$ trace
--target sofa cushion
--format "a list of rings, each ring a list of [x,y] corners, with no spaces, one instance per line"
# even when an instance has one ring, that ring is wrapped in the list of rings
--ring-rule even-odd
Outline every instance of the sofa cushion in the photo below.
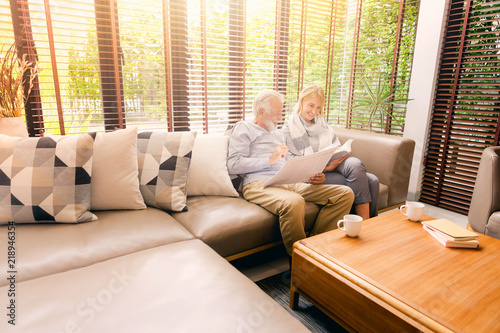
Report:
[[[187,203],[190,208],[188,212],[176,213],[171,215],[184,225],[193,235],[202,240],[223,257],[230,256],[281,240],[278,217],[259,206],[251,203],[241,197],[203,196],[188,197]],[[315,204],[306,203],[306,230],[310,230],[314,222],[319,209]]]
[[[495,238],[500,239],[500,211],[496,211],[498,212],[493,212],[489,218],[485,228],[484,234]]]
[[[334,126],[334,130],[341,143],[345,143],[349,139],[353,139],[351,155],[360,159],[366,167],[367,171],[377,176],[380,183],[387,186],[387,203],[384,207],[380,205],[381,200],[385,200],[382,193],[379,194],[379,209],[402,203],[407,199],[409,182],[412,164],[415,142],[410,139],[397,136],[343,128]]]
[[[98,133],[95,140],[94,151],[93,173],[91,184],[91,210],[138,209],[142,209],[146,208],[144,201],[139,188],[137,153],[137,128],[130,128],[107,133]]]
[[[240,332],[268,333],[273,332],[309,332],[301,323],[246,277],[199,240],[190,240],[146,250],[78,269],[21,283],[17,287],[23,294],[18,300],[19,318],[16,322],[16,330],[20,332],[118,332],[125,333],[150,332],[203,332],[207,333]],[[0,331],[5,332],[9,331],[6,317],[0,324]],[[8,286],[0,288],[1,295],[8,295]]]
[[[22,281],[81,267],[130,253],[162,245],[194,238],[191,234],[173,218],[163,211],[155,208],[148,208],[143,210],[97,211],[98,220],[91,223],[74,224],[20,225],[16,226],[16,240],[17,256],[16,267],[18,272],[16,281]],[[2,272],[7,272],[7,251],[0,251],[0,268]],[[0,244],[6,244],[7,237],[6,226],[1,226],[0,231]],[[0,285],[5,285],[8,281],[2,278]]]
[[[32,138],[23,138],[0,135],[0,225],[13,220],[17,223],[53,222],[64,223],[86,222],[95,220],[96,216],[90,212],[90,194],[91,188],[93,136],[86,135]]]
[[[386,208],[389,206],[389,190],[388,186],[380,183],[379,186],[379,194],[377,202],[378,210]]]
[[[138,134],[138,150],[140,189],[145,201],[148,206],[156,207],[164,210],[175,211],[182,211],[187,210],[186,201],[187,190],[186,189],[187,179],[196,132],[177,132],[155,131],[147,131]]]
[[[198,135],[194,143],[192,159],[188,174],[187,191],[187,196],[206,195],[214,195],[238,197],[238,193],[233,186],[227,168],[227,160],[229,136],[222,136]]]

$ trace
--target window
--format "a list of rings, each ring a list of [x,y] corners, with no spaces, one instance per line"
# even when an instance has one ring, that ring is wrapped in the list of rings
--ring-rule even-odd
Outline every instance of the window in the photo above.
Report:
[[[307,85],[315,83],[324,87],[328,98],[326,108],[328,119],[332,124],[367,130],[368,110],[349,108],[363,92],[360,79],[365,78],[371,85],[381,72],[388,88],[395,87],[398,97],[407,96],[419,0],[251,0],[144,0],[139,3],[132,0],[21,0],[10,2],[12,17],[8,16],[9,6],[2,2],[0,14],[2,31],[0,37],[5,45],[21,32],[28,54],[39,61],[42,72],[25,111],[31,136],[41,132],[68,134],[111,130],[132,125],[145,129],[165,128],[171,131],[191,130],[207,133],[224,132],[227,126],[243,119],[252,119],[251,103],[258,91],[265,88],[275,89],[286,95],[285,115],[291,111],[300,90]],[[388,117],[382,122],[375,122],[374,131],[402,135],[402,126]],[[403,121],[405,110],[404,106],[390,110],[397,120]]]
[[[476,1],[452,0],[449,5],[448,20],[442,45],[440,66],[437,81],[422,188],[421,201],[467,214],[471,199],[481,155],[484,148],[498,145],[499,136],[500,100],[498,92],[500,88],[499,61],[500,47],[500,2],[482,0]]]
[[[379,78],[385,86],[385,91],[395,89],[395,99],[407,98],[408,94],[415,36],[419,5],[419,1],[372,1],[365,1],[349,2],[346,10],[347,20],[341,53],[341,60],[336,63],[332,71],[333,75],[331,82],[331,118],[339,124],[345,124],[349,128],[368,130],[369,114],[370,110],[362,108],[350,109],[356,102],[357,98],[366,94],[362,84],[362,79],[374,90]],[[393,117],[386,115],[381,122],[379,117],[375,117],[372,128],[374,132],[378,132],[402,135],[406,109],[405,104],[388,110]]]

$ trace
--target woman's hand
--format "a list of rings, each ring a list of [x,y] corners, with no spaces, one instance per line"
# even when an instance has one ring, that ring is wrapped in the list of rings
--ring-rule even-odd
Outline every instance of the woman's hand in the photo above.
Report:
[[[329,163],[324,169],[324,171],[328,171],[329,172],[334,170],[351,154],[347,154],[346,156],[336,159]]]
[[[274,165],[274,164],[278,163],[281,158],[285,158],[287,154],[288,150],[288,146],[284,145],[286,144],[282,144],[278,146],[277,146],[273,152],[273,153],[269,159],[270,161],[270,165]]]
[[[325,175],[323,173],[319,173],[309,179],[308,182],[309,184],[316,185],[320,185],[324,183],[325,179]]]

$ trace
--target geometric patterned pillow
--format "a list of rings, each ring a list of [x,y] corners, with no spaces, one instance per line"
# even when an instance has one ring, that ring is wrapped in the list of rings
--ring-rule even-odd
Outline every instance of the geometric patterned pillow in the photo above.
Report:
[[[197,132],[171,132],[156,130],[154,131],[139,132],[137,141],[140,189],[146,205],[159,208],[168,211],[187,211],[186,201],[187,189],[186,185],[192,150]]]
[[[0,224],[5,224],[11,221],[18,223],[27,223],[48,222],[69,223],[94,221],[98,218],[89,211],[90,207],[90,184],[92,163],[93,137],[88,134],[76,136],[63,136],[31,138],[23,138],[0,135]]]

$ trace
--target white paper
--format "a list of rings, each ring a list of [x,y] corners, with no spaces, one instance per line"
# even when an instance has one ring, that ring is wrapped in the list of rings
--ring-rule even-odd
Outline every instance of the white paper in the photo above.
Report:
[[[339,144],[336,142],[320,151],[313,154],[288,159],[281,169],[279,170],[277,174],[263,184],[264,187],[283,184],[290,184],[302,182],[307,182],[310,178],[318,173],[323,172],[324,168],[329,164],[331,160],[345,156],[350,152],[352,139],[349,139],[342,147],[338,147]]]
[[[340,146],[340,142],[337,137],[337,139],[335,142],[328,146],[323,149],[324,150],[332,148],[338,148],[335,152],[331,157],[328,163],[327,164],[334,160],[345,156],[351,152],[351,144],[353,140],[352,139],[348,139],[344,144],[345,145]]]

